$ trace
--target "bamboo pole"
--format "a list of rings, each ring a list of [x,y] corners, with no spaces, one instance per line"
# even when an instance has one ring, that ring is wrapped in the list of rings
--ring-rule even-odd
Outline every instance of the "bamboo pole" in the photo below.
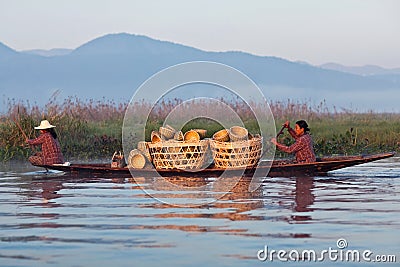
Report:
[[[14,122],[17,126],[21,132],[25,139],[26,140],[28,140],[29,139],[25,132],[22,128],[18,121],[17,122],[14,118],[13,120]],[[37,152],[34,146],[30,145],[31,149],[35,152]]]

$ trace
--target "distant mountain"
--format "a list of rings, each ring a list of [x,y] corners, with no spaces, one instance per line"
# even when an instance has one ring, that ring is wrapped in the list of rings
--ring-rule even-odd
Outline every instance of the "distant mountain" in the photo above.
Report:
[[[18,52],[12,49],[4,44],[0,42],[0,59],[5,57],[8,56],[12,55],[16,55]]]
[[[73,49],[55,48],[56,49],[44,50],[40,49],[28,50],[20,51],[23,53],[37,55],[48,57],[55,56],[62,56],[70,54],[73,50]]]
[[[386,81],[395,84],[400,84],[400,68],[395,68],[389,69],[374,65],[356,66],[345,66],[340,64],[334,63],[327,63],[319,66],[324,69],[325,69],[338,71],[372,78],[376,80]]]
[[[268,99],[275,100],[298,99],[303,100],[308,99],[317,103],[325,99],[329,104],[347,107],[351,105],[361,109],[396,108],[398,101],[394,101],[393,92],[399,92],[400,82],[396,77],[387,77],[363,76],[336,70],[331,70],[302,63],[292,62],[281,58],[254,55],[242,52],[209,52],[183,45],[170,42],[155,40],[144,36],[121,33],[106,35],[95,39],[61,56],[47,54],[18,52],[0,43],[0,96],[4,98],[26,99],[41,104],[45,103],[55,90],[61,90],[63,96],[77,96],[84,99],[91,98],[111,98],[116,100],[128,101],[138,86],[155,73],[165,68],[179,63],[198,60],[220,62],[231,66],[243,72],[258,84]]]
[[[381,75],[396,74],[400,74],[400,68],[389,69],[374,65],[356,66],[345,66],[340,64],[334,63],[328,63],[318,66],[324,69],[333,70],[364,76]]]

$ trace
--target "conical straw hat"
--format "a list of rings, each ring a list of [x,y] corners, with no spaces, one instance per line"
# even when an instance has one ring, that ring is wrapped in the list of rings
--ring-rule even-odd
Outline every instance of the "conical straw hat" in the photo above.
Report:
[[[42,120],[39,126],[33,128],[39,130],[43,130],[57,127],[53,125],[52,125],[47,121],[49,120]]]

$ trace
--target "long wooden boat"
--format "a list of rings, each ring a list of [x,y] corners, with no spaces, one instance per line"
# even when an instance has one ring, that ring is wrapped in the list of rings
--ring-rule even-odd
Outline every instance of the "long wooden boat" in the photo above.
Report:
[[[188,177],[220,177],[221,175],[242,176],[249,176],[258,175],[258,177],[285,177],[308,176],[325,176],[330,171],[361,164],[387,158],[394,156],[395,153],[380,153],[382,154],[351,156],[347,156],[325,157],[317,159],[317,162],[309,163],[288,163],[285,160],[263,161],[255,168],[238,169],[240,168],[225,169],[217,168],[213,165],[201,170],[194,170],[166,169],[156,170],[152,168],[136,169],[130,169],[126,167],[122,168],[112,168],[110,164],[89,164],[51,165],[35,165],[46,169],[63,171],[74,175],[83,176],[106,177],[110,176],[117,177],[128,177],[133,176],[141,177],[158,176],[169,177],[173,176]]]

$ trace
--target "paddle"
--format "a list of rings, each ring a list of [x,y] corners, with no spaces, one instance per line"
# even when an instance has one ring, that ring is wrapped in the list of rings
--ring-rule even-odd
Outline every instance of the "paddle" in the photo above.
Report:
[[[24,131],[19,123],[19,122],[14,119],[13,120],[14,122],[17,126],[21,132],[25,139],[26,140],[28,140],[29,139],[25,132]],[[35,152],[37,152],[34,146],[30,145],[31,149]]]
[[[20,125],[15,119],[14,122],[17,126],[21,132],[25,139],[25,140],[29,139],[24,131]]]
[[[284,124],[276,136],[277,139],[281,134],[283,134],[284,130],[286,127],[286,125]],[[254,164],[252,168],[251,167],[251,172],[253,172],[254,168],[259,164]],[[260,159],[263,157],[267,150],[266,150],[261,154]]]
[[[279,132],[278,133],[276,137],[277,139],[282,133],[283,135],[284,128],[285,130],[286,125],[283,125]]]

